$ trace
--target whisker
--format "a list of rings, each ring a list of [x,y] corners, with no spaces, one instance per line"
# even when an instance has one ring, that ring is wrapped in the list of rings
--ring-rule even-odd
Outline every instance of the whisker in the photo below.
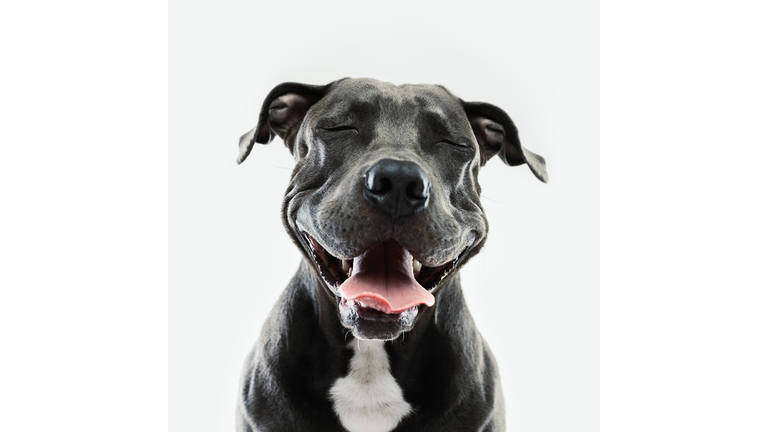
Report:
[[[481,198],[484,199],[498,203],[504,205],[515,205],[512,203],[506,202],[493,199],[485,195],[481,194]]]

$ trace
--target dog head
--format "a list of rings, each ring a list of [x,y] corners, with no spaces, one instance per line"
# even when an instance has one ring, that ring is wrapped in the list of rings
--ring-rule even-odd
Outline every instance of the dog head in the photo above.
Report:
[[[538,179],[548,181],[544,159],[521,146],[515,125],[502,109],[486,103],[462,101],[440,85],[395,85],[370,79],[344,79],[322,86],[286,82],[274,88],[263,103],[257,126],[241,137],[238,164],[246,159],[255,143],[266,144],[279,135],[297,161],[282,208],[284,226],[308,259],[315,264],[316,274],[325,286],[324,295],[337,306],[339,319],[357,338],[391,340],[411,329],[424,308],[430,308],[452,274],[482,248],[489,227],[480,202],[479,169],[496,154],[508,165],[527,164]]]

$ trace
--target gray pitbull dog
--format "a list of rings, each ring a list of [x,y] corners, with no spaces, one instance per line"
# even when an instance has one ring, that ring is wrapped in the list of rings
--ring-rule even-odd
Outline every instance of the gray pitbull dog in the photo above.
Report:
[[[266,144],[279,135],[297,161],[281,208],[284,227],[305,257],[266,321],[258,342],[245,363],[237,411],[238,431],[328,431],[375,432],[398,431],[501,431],[505,429],[503,398],[495,359],[475,325],[463,297],[457,270],[482,248],[489,228],[480,202],[479,169],[496,154],[508,165],[527,164],[538,179],[548,181],[544,159],[521,146],[515,125],[502,109],[486,103],[462,101],[443,87],[432,85],[395,85],[370,79],[344,79],[320,86],[286,82],[274,88],[264,100],[256,127],[240,138],[238,164],[246,159],[255,143]]]

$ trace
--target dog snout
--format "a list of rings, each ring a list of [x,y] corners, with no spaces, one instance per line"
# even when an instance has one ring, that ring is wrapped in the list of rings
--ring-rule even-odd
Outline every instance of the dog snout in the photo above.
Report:
[[[429,197],[429,181],[426,172],[415,162],[390,159],[382,159],[374,164],[364,175],[365,184],[363,190],[364,197],[381,210],[389,214],[394,218],[411,214],[423,209],[428,205]]]

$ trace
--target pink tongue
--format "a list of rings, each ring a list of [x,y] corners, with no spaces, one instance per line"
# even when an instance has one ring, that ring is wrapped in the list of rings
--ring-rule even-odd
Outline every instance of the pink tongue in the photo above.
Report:
[[[435,301],[434,296],[422,287],[413,277],[412,255],[394,239],[388,239],[354,259],[353,272],[350,278],[340,285],[340,293],[345,299],[362,301],[368,306],[385,313],[392,314],[399,313],[412,307],[423,304],[432,307]]]

